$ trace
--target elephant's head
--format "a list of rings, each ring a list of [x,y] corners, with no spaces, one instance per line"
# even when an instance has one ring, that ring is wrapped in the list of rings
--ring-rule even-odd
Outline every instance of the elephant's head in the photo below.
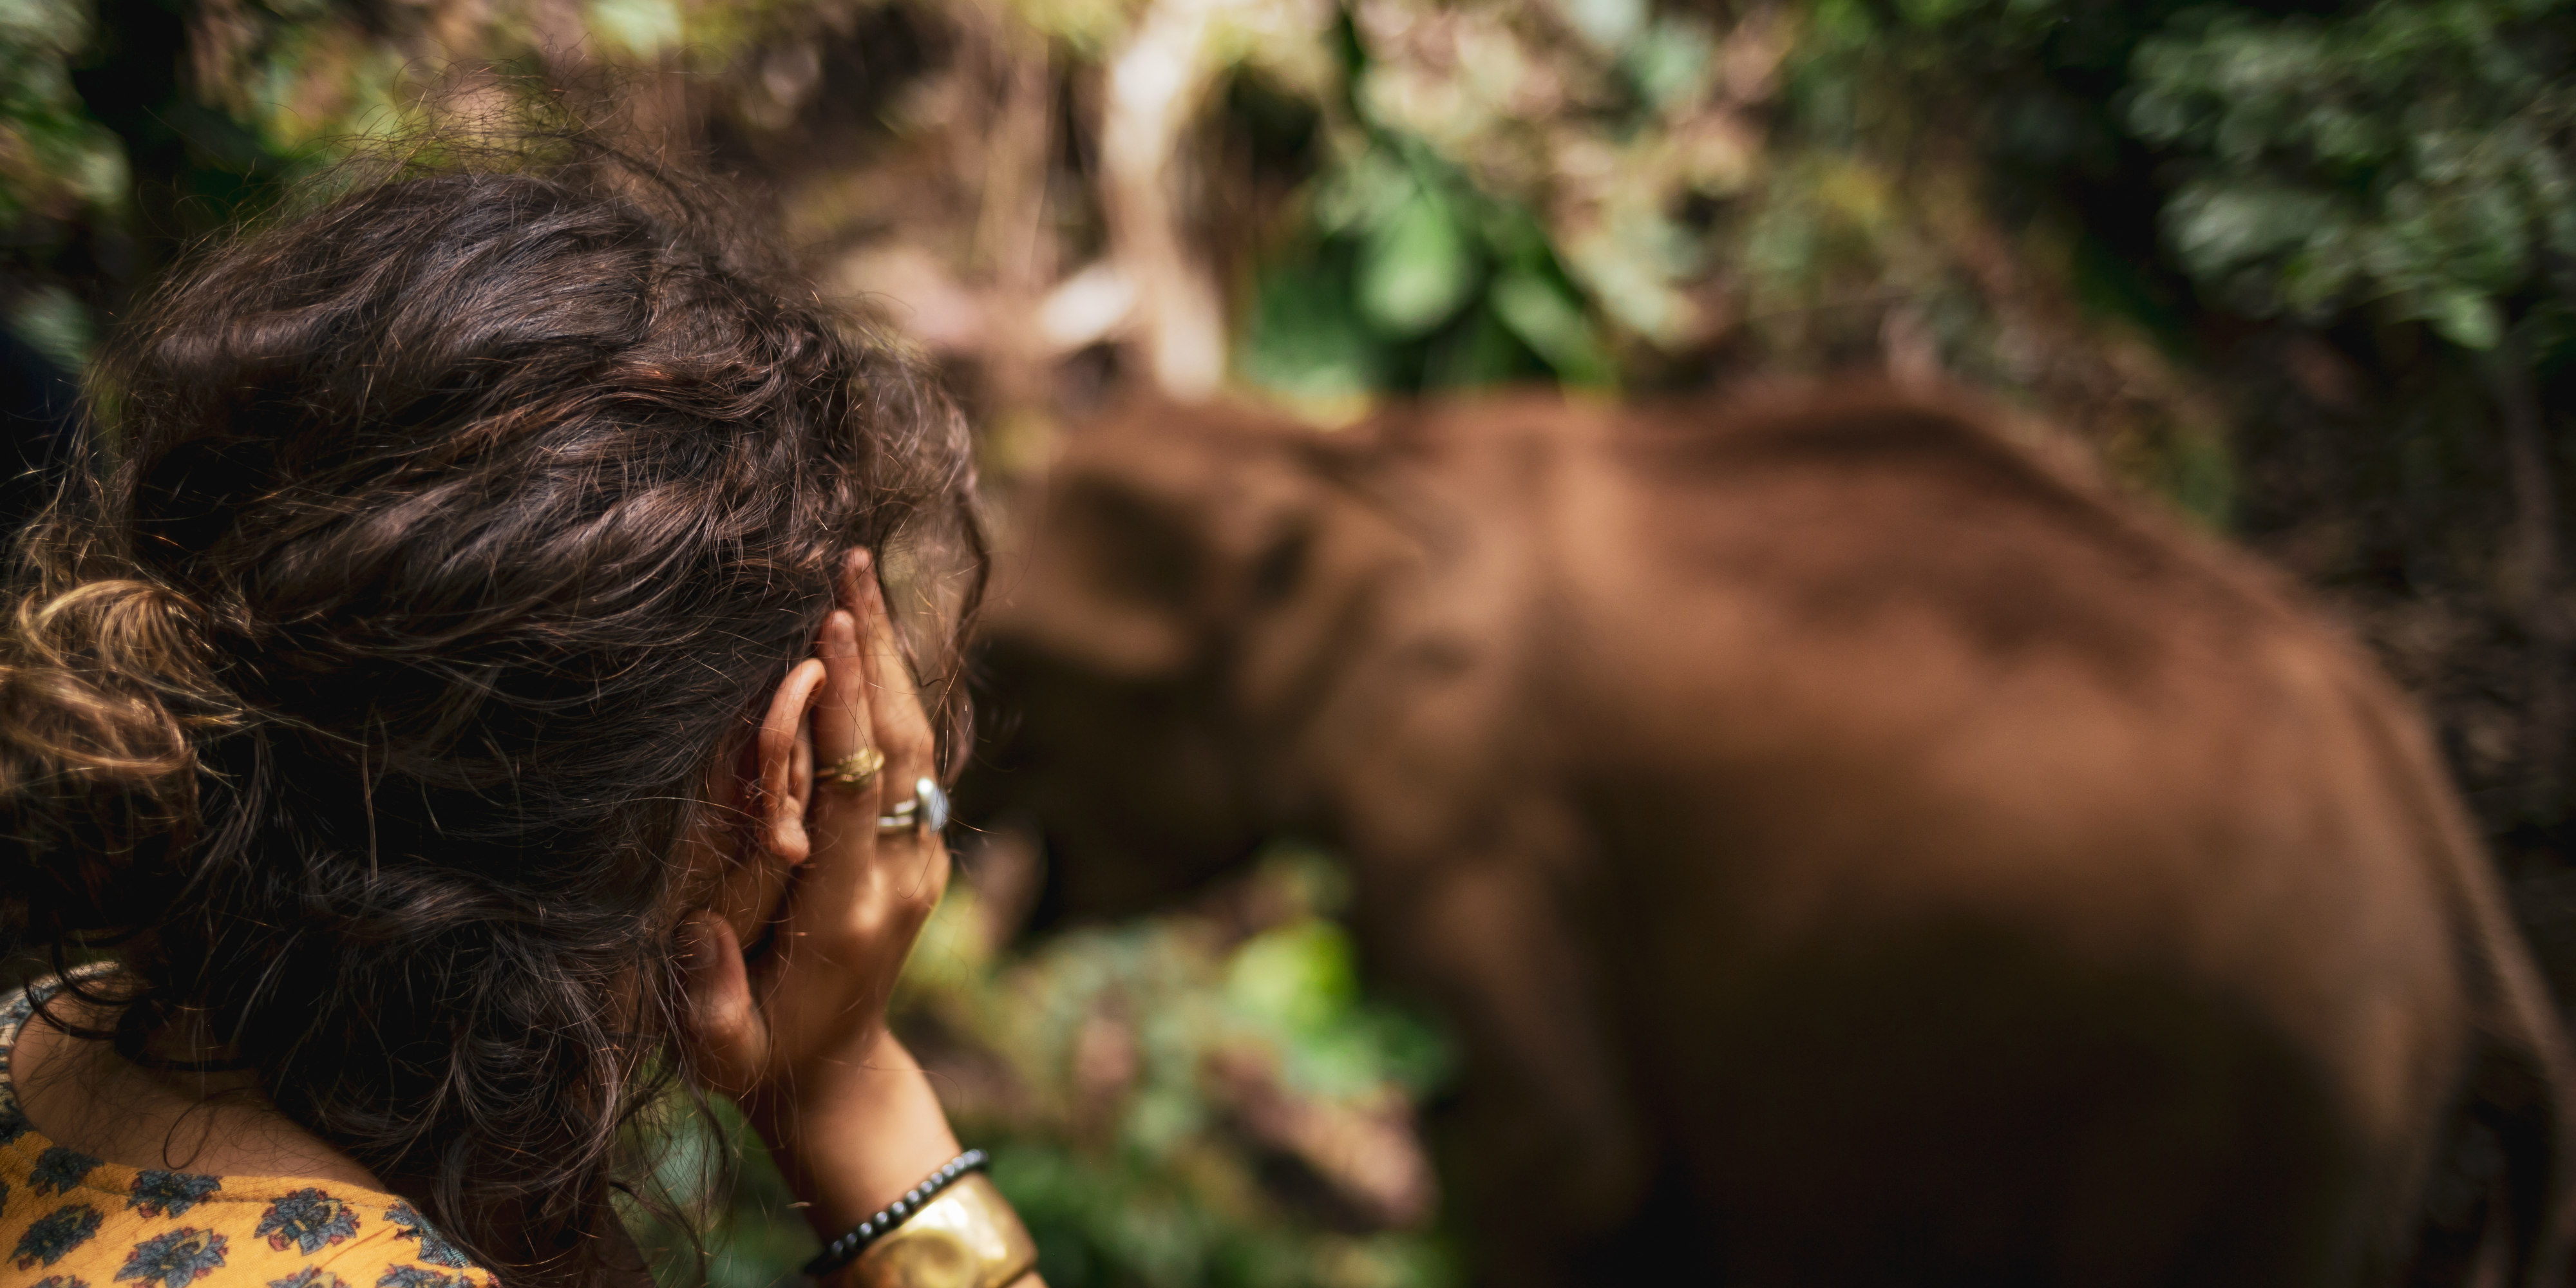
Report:
[[[1058,912],[1097,916],[1134,912],[1189,889],[1246,857],[1269,835],[1301,826],[1310,806],[1292,752],[1300,723],[1334,672],[1338,647],[1366,625],[1358,619],[1367,585],[1402,537],[1368,500],[1364,484],[1375,453],[1367,430],[1322,431],[1245,409],[1137,403],[1075,431],[1037,498],[1008,526],[983,639],[987,744],[961,799],[969,816],[1034,824],[1049,850]]]

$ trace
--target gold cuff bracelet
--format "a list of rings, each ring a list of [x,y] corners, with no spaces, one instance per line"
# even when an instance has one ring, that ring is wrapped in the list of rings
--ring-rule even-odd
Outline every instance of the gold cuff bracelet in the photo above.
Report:
[[[1036,1269],[1036,1247],[1020,1219],[998,1189],[982,1174],[969,1174],[953,1182],[866,1249],[848,1268],[846,1282],[853,1288],[1005,1288]]]

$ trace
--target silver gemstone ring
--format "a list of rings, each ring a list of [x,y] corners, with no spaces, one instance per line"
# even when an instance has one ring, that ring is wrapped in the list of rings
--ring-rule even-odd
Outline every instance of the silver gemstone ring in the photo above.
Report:
[[[891,807],[890,811],[877,819],[877,828],[881,834],[926,829],[933,833],[943,832],[950,821],[950,802],[944,791],[932,778],[922,777],[915,782],[915,796]]]

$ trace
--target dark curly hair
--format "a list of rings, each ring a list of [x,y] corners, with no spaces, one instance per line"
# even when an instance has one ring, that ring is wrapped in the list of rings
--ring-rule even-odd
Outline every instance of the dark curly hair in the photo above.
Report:
[[[126,325],[92,374],[83,474],[20,541],[22,583],[0,661],[0,947],[61,965],[106,954],[125,967],[106,988],[128,1051],[181,1008],[194,1008],[280,1109],[384,1177],[426,1197],[441,1227],[514,1285],[572,1283],[595,1273],[629,1119],[670,1081],[681,875],[673,856],[717,758],[737,754],[765,695],[809,648],[847,550],[874,548],[954,765],[964,729],[957,647],[986,570],[962,418],[917,365],[765,267],[687,181],[593,154],[576,165],[396,172],[205,251]]]

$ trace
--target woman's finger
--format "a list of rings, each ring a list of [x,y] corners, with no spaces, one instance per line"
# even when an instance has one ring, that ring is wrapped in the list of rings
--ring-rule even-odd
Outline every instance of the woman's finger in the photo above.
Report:
[[[826,669],[826,677],[810,719],[817,773],[828,773],[865,748],[875,745],[864,693],[865,673],[858,618],[844,608],[828,614],[817,637],[816,654]],[[839,795],[853,794],[845,789]]]
[[[861,627],[865,680],[870,717],[881,746],[890,757],[906,760],[905,774],[887,793],[891,800],[909,799],[912,780],[929,771],[936,740],[909,664],[901,651],[881,584],[873,577],[864,577],[844,592],[853,603]]]
[[[882,740],[875,729],[865,695],[866,673],[863,651],[865,627],[858,606],[847,593],[853,577],[865,579],[870,562],[866,550],[853,551],[845,561],[839,581],[840,607],[827,616],[817,642],[817,654],[827,667],[828,679],[812,723],[818,772],[828,772],[866,749],[882,749]],[[828,802],[833,812],[872,819],[886,776],[881,772],[861,789],[820,781],[817,786],[830,788],[817,805]]]
[[[825,977],[848,975],[866,959],[866,919],[852,916],[868,908],[876,848],[874,826],[888,775],[882,770],[858,787],[833,780],[862,752],[876,747],[865,694],[865,667],[858,619],[845,607],[826,614],[815,649],[827,673],[809,719],[815,751],[815,795],[808,816],[813,862],[798,873],[778,942],[782,951],[774,969],[780,973],[816,971],[799,987],[771,990],[772,1020],[796,1029],[808,1018],[819,1020],[839,1007],[830,995],[844,991],[827,984],[856,982]]]
[[[879,581],[869,576],[857,590],[862,603],[863,655],[871,720],[887,758],[887,801],[911,802],[917,826],[911,831],[880,835],[880,843],[899,841],[897,853],[917,856],[917,860],[885,873],[891,898],[887,911],[908,939],[942,894],[949,874],[945,839],[927,827],[920,812],[930,810],[929,802],[920,799],[916,784],[935,775],[935,740],[908,663],[901,653]]]

